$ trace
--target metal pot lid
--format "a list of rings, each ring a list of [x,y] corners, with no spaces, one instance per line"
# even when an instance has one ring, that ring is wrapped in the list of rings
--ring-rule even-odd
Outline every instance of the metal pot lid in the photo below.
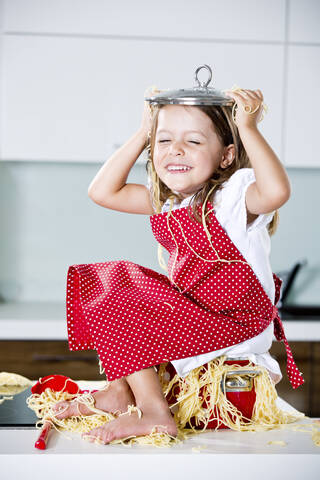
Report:
[[[223,92],[208,86],[212,78],[212,72],[211,67],[205,64],[198,67],[195,72],[195,80],[197,83],[196,87],[176,90],[164,90],[157,94],[145,97],[145,101],[148,101],[151,105],[162,104],[171,104],[194,105],[210,105],[231,106],[234,104],[234,100],[230,97],[226,96]],[[208,69],[208,80],[202,83],[198,78],[198,72],[203,68]]]

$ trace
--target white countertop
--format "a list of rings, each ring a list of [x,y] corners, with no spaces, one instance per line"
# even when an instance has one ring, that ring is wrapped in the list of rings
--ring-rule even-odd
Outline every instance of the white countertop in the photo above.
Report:
[[[135,445],[131,447],[120,445],[98,445],[84,441],[79,434],[67,433],[71,441],[55,431],[51,431],[46,450],[41,451],[33,447],[39,432],[34,428],[0,428],[0,452],[1,480],[18,478],[55,480],[64,476],[68,478],[87,479],[99,474],[110,479],[119,480],[133,478],[159,480],[180,478],[192,480],[196,477],[212,479],[218,474],[225,480],[260,478],[258,480],[287,478],[300,480],[304,478],[310,480],[317,478],[320,470],[320,448],[313,443],[310,433],[293,431],[289,428],[260,432],[237,432],[229,430],[209,431],[202,433],[179,444],[164,448]],[[82,388],[97,388],[99,382],[84,382],[79,382]],[[281,408],[288,411],[294,410],[288,403],[279,398],[278,403]],[[315,420],[305,417],[294,424],[310,424]],[[268,441],[284,441],[285,445],[268,445]]]
[[[22,303],[0,303],[0,340],[67,340],[67,331],[66,322],[65,305],[61,303],[20,302]],[[306,320],[283,321],[286,335],[288,341],[320,341],[320,321],[310,321],[306,316]]]

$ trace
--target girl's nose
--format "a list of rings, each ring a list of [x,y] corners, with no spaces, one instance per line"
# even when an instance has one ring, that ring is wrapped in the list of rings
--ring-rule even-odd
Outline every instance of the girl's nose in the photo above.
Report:
[[[184,152],[182,145],[180,142],[172,142],[171,147],[172,152],[174,155],[179,154],[183,154]]]

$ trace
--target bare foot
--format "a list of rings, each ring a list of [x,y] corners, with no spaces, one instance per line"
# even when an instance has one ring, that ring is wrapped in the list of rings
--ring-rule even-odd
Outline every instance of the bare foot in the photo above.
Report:
[[[126,412],[129,404],[135,405],[135,398],[127,382],[123,381],[116,381],[111,382],[107,388],[107,389],[94,392],[92,395],[95,400],[94,406],[99,409],[109,413],[119,413]],[[78,402],[76,399],[71,401],[61,401],[54,405],[52,409],[55,413],[56,418],[61,419],[67,418],[73,416],[85,415],[88,416],[96,413],[82,403]]]
[[[153,405],[147,409],[139,408],[142,412],[142,416],[140,419],[137,411],[121,415],[114,420],[83,434],[82,437],[87,437],[88,441],[93,442],[97,439],[101,443],[107,444],[114,440],[124,438],[131,436],[141,436],[150,434],[153,428],[157,425],[156,432],[165,432],[172,436],[177,436],[178,432],[176,424],[168,406],[163,403],[159,405]]]

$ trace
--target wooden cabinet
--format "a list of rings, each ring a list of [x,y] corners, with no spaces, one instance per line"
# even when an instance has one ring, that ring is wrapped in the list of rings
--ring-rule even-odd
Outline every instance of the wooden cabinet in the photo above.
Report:
[[[98,357],[95,351],[69,351],[68,341],[13,341],[0,341],[0,370],[21,374],[32,380],[51,374],[62,374],[70,377],[75,380],[104,380],[105,376],[99,373]],[[280,342],[274,342],[270,351],[271,355],[279,362],[283,377],[276,387],[279,396],[299,410],[312,417],[320,417],[320,342],[290,342],[294,357],[298,367],[303,374],[305,381],[303,385],[294,390],[288,380],[286,372],[286,353],[284,345]]]
[[[273,342],[270,352],[273,357],[279,362],[283,377],[281,381],[276,386],[277,391],[279,396],[300,411],[311,417],[319,417],[320,415],[320,361],[320,342],[297,342],[291,341],[290,344],[296,364],[303,375],[305,383],[296,389],[293,389],[287,377],[286,368],[287,361],[285,348],[283,342]]]
[[[21,374],[32,380],[36,380],[40,377],[52,374],[60,374],[68,376],[75,380],[104,380],[105,376],[99,374],[99,370],[98,357],[95,351],[71,351],[69,350],[67,341],[8,341],[0,341],[0,370]]]

